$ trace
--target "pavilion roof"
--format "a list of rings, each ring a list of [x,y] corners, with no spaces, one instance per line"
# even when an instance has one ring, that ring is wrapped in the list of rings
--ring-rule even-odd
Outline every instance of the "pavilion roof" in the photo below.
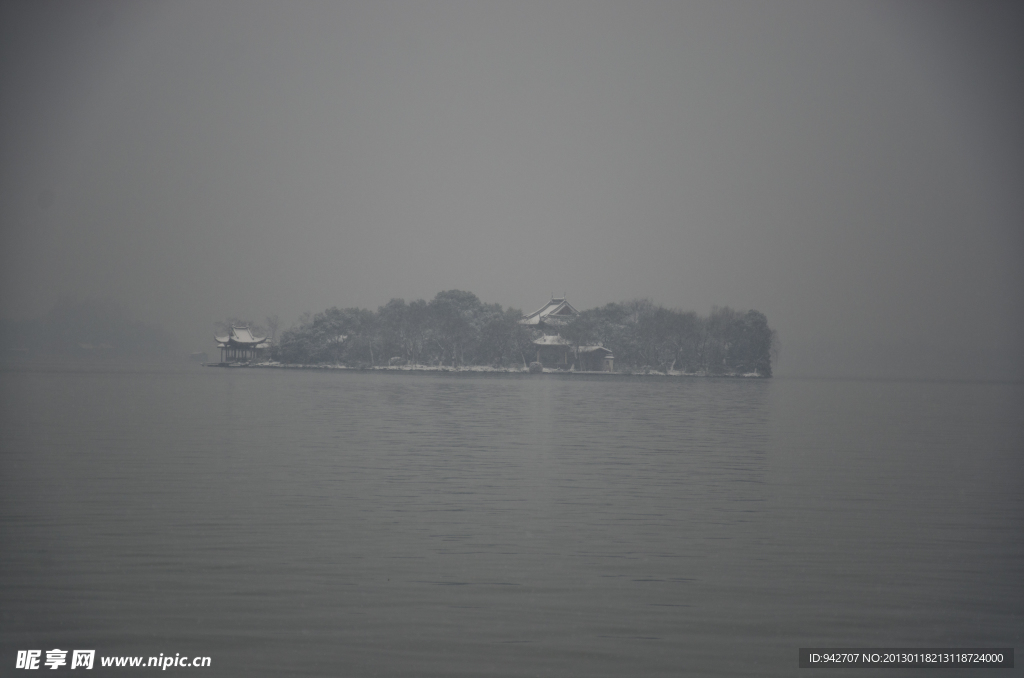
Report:
[[[527,325],[538,325],[548,320],[563,319],[567,319],[580,314],[579,312],[567,302],[568,301],[564,298],[553,298],[544,306],[533,313],[525,316],[520,322]]]
[[[269,344],[265,343],[267,337],[255,337],[248,326],[232,326],[228,335],[224,336],[215,336],[218,343],[219,347],[240,346],[245,346],[257,348],[266,348]]]

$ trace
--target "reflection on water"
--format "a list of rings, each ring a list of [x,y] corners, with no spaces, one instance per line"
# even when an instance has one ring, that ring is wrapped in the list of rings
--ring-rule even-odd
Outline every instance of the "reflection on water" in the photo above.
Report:
[[[1013,645],[1022,635],[1022,450],[1024,411],[1021,385],[996,384],[351,373],[200,369],[184,372],[3,373],[0,487],[2,662],[25,648],[95,648],[99,654],[209,654],[220,675],[791,675],[798,647],[829,645]]]

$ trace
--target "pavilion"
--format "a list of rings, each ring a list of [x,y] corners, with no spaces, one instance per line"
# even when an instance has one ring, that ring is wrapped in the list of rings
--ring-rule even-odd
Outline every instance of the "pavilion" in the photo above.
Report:
[[[600,345],[583,345],[576,347],[559,335],[543,335],[532,342],[536,350],[536,361],[545,366],[565,370],[573,366],[576,370],[591,372],[614,372],[614,359],[612,350]]]
[[[587,345],[575,346],[558,334],[549,334],[549,330],[556,332],[580,314],[567,300],[563,294],[563,297],[552,297],[548,303],[533,313],[523,316],[519,323],[543,331],[542,335],[535,338],[532,342],[536,351],[536,362],[548,367],[566,370],[571,366],[578,370],[592,372],[614,372],[614,359],[611,350],[601,345]]]
[[[221,363],[240,362],[248,362],[257,360],[262,356],[263,350],[270,346],[265,337],[254,337],[249,327],[245,326],[232,326],[227,336],[216,336],[217,345],[221,350]]]

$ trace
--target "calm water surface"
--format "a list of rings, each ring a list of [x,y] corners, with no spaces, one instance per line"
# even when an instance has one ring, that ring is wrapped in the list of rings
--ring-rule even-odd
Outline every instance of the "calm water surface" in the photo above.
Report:
[[[0,375],[0,666],[13,668],[17,649],[96,649],[98,655],[208,655],[213,667],[168,671],[213,676],[555,676],[800,675],[796,657],[804,646],[1024,646],[1024,385],[998,383],[620,378],[242,370],[129,371],[96,369],[73,371],[7,370]],[[1019,669],[978,671],[978,675],[1022,675]],[[146,669],[115,669],[110,675],[146,674]]]

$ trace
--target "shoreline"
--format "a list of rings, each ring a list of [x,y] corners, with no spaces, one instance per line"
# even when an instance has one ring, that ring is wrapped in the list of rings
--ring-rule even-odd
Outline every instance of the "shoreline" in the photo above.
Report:
[[[459,367],[436,365],[416,365],[353,367],[333,364],[311,364],[281,363],[272,361],[257,363],[203,363],[204,367],[270,369],[331,370],[366,372],[374,371],[383,372],[420,372],[496,374],[532,374],[527,367],[464,366]],[[567,375],[641,376],[723,378],[770,379],[756,372],[740,374],[710,374],[699,372],[692,373],[673,370],[664,372],[655,370],[635,371],[594,371],[562,370],[551,368],[543,368],[542,374]]]

